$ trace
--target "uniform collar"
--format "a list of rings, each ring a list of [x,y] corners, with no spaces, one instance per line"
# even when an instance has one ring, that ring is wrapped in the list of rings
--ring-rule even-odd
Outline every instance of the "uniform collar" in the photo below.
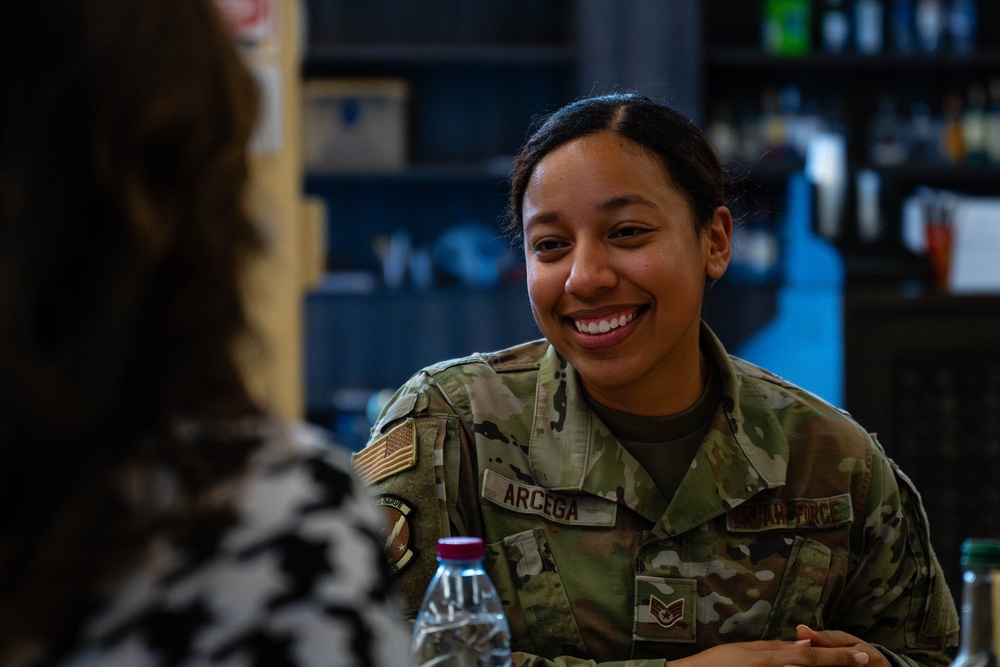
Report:
[[[762,490],[784,485],[789,446],[774,411],[776,397],[763,393],[730,358],[713,332],[702,323],[701,344],[722,374],[723,396],[715,420],[675,496],[669,505],[646,473],[587,405],[576,371],[550,346],[540,361],[529,455],[534,478],[551,490],[585,492],[624,504],[656,524],[653,532],[668,536],[682,533],[738,505]]]
[[[666,502],[648,475],[612,434],[587,404],[576,371],[550,346],[540,363],[536,391],[534,419],[529,447],[529,458],[535,478],[546,487],[555,490],[585,492],[621,503],[645,515],[652,513],[652,521],[666,509]]]

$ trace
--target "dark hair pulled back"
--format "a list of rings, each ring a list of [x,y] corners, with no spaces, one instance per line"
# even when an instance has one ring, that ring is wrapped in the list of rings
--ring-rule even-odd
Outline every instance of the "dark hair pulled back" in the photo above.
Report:
[[[604,131],[613,132],[638,144],[659,160],[668,178],[681,192],[692,208],[698,229],[709,225],[716,207],[727,204],[728,182],[715,150],[699,128],[690,120],[668,106],[636,93],[617,92],[578,100],[543,118],[517,153],[513,167],[508,208],[502,231],[515,240],[521,239],[523,228],[523,197],[533,170],[539,161],[556,148],[582,136]]]

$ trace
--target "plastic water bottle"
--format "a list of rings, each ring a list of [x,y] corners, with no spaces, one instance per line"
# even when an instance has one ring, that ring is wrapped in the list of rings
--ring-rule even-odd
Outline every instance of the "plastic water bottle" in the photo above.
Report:
[[[439,566],[429,585],[416,620],[411,645],[411,667],[507,667],[511,665],[510,630],[497,592],[483,567],[484,547],[482,539],[475,537],[449,537],[439,539],[437,547]]]
[[[1000,663],[1000,540],[969,539],[962,546],[963,587],[960,625],[961,631],[959,652],[955,660],[951,663],[951,667],[998,667]]]

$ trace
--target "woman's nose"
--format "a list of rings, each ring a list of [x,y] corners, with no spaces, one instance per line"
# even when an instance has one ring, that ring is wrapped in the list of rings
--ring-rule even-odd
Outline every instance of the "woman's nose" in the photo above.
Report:
[[[601,290],[614,286],[617,282],[617,274],[610,256],[606,248],[599,244],[589,243],[578,243],[574,249],[571,268],[565,284],[565,292],[585,296],[589,296]]]

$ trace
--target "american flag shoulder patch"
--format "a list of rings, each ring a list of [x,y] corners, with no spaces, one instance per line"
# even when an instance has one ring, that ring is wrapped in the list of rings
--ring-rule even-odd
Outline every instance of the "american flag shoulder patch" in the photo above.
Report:
[[[352,456],[355,474],[364,485],[370,485],[403,471],[412,468],[416,463],[417,444],[415,424],[412,419],[407,419],[361,451]]]

